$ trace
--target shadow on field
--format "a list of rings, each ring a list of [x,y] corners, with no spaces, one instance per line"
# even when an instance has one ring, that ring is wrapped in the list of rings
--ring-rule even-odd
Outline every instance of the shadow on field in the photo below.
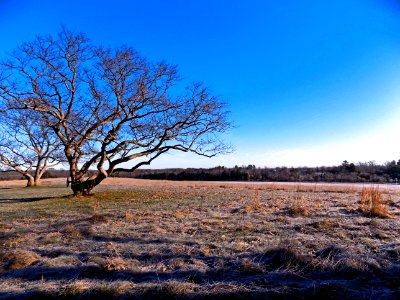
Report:
[[[6,187],[4,188],[0,188],[0,190],[7,190],[3,192],[5,193],[0,194],[0,204],[24,203],[35,202],[52,199],[69,198],[73,196],[72,194],[67,194],[62,191],[61,193],[55,189],[59,189],[59,187],[51,187],[50,189],[42,188],[35,189],[25,188],[14,188]],[[53,192],[56,191],[56,193]]]
[[[346,251],[334,247],[317,252],[313,257],[300,255],[287,248],[275,248],[262,253],[248,253],[237,256],[174,255],[169,254],[131,256],[128,258],[139,260],[140,266],[135,270],[108,264],[90,262],[90,253],[83,252],[76,254],[81,264],[71,267],[49,267],[42,264],[38,264],[15,270],[7,270],[2,273],[2,278],[34,282],[83,280],[109,282],[128,281],[136,285],[148,285],[124,294],[114,290],[89,289],[79,296],[85,299],[119,298],[152,299],[171,297],[175,299],[273,299],[288,299],[309,298],[318,299],[323,296],[327,299],[375,299],[385,294],[385,299],[397,299],[400,295],[400,267],[394,266],[383,268],[367,264],[360,268],[340,257]],[[60,296],[38,291],[15,295],[0,294],[0,299],[37,299],[56,298]],[[169,263],[173,259],[179,259],[187,263],[185,270],[178,266],[172,266],[164,271],[149,271],[142,267],[147,264]],[[181,291],[186,283],[201,286],[196,292],[192,294]],[[312,261],[319,258],[333,260],[331,265],[323,267]],[[229,289],[229,285],[253,287],[250,291],[245,289],[235,291]],[[56,253],[41,253],[47,256],[67,256],[71,254],[60,251]],[[195,267],[195,262],[208,267],[202,270]],[[63,298],[78,296],[66,293]],[[216,286],[223,287],[221,292]],[[153,241],[142,241],[148,243]]]
[[[35,202],[45,200],[56,198],[60,198],[58,197],[22,197],[20,198],[12,198],[0,199],[0,204],[5,204],[22,203]]]

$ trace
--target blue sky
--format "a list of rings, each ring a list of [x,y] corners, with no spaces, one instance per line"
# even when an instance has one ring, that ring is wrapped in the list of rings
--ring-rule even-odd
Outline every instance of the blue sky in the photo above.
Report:
[[[236,149],[235,153],[209,160],[182,153],[168,155],[154,163],[152,167],[211,167],[217,165],[298,166],[338,165],[345,159],[352,162],[375,160],[379,163],[400,158],[400,3],[393,0],[352,0],[320,1],[314,0],[270,1],[266,0],[240,1],[229,0],[113,1],[40,1],[0,0],[0,57],[20,44],[38,34],[55,34],[62,24],[75,31],[85,32],[93,42],[109,46],[130,45],[151,60],[164,60],[177,65],[187,81],[202,81],[229,104],[232,119],[237,126],[226,138]]]

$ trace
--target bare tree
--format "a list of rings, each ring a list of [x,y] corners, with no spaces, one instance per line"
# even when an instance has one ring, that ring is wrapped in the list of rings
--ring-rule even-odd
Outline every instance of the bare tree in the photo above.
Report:
[[[48,168],[57,165],[62,158],[59,149],[60,143],[58,143],[55,135],[49,127],[41,120],[41,116],[34,112],[29,110],[25,111],[0,111],[0,168],[3,172],[12,171],[16,171],[26,178],[28,187],[40,185],[40,179]]]
[[[231,127],[224,104],[201,84],[195,83],[183,90],[178,84],[180,80],[176,67],[163,62],[153,63],[149,62],[129,47],[110,49],[92,46],[84,34],[75,34],[63,28],[57,37],[37,37],[34,41],[26,43],[14,51],[10,59],[1,64],[0,85],[0,98],[6,103],[9,109],[26,109],[38,112],[48,127],[52,129],[62,143],[64,152],[70,168],[71,186],[74,194],[88,194],[96,185],[116,171],[133,171],[141,166],[150,164],[153,160],[170,150],[191,152],[204,156],[210,157],[230,151],[230,147],[220,140],[219,136]],[[97,170],[94,175],[88,177],[88,172],[93,169]]]

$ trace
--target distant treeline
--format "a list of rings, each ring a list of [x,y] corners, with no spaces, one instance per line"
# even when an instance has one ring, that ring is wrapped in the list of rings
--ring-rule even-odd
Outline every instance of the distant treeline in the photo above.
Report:
[[[353,164],[345,161],[339,166],[327,167],[290,167],[260,168],[253,165],[243,166],[231,168],[220,166],[214,168],[204,169],[191,168],[185,169],[138,169],[134,173],[124,172],[118,172],[113,175],[115,177],[125,177],[145,179],[171,180],[208,181],[279,181],[283,182],[287,181],[318,182],[364,182],[387,183],[396,183],[400,178],[400,161],[392,161],[380,166],[374,162],[362,163]]]
[[[237,166],[230,168],[220,166],[212,168],[192,168],[182,169],[178,168],[170,169],[138,169],[133,172],[116,172],[111,176],[118,177],[161,180],[190,181],[266,181],[295,182],[299,181],[304,182],[360,182],[383,183],[396,183],[400,182],[400,160],[389,162],[383,165],[376,164],[375,162],[359,163],[356,164],[345,161],[339,166],[326,167],[287,167],[261,168],[254,165],[242,166]],[[55,178],[68,176],[68,171],[64,170],[49,169],[42,178]],[[4,173],[0,173],[0,180],[23,179],[20,174],[13,172],[8,172]]]
[[[54,178],[65,178],[69,176],[69,171],[65,170],[48,169],[43,175],[41,178],[43,179]],[[9,180],[26,180],[26,178],[19,173],[14,171],[0,171],[0,181]],[[34,174],[35,170],[33,170],[29,173]]]

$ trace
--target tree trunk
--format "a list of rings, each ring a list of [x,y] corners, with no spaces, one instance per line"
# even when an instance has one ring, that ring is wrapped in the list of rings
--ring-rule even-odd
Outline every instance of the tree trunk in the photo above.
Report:
[[[34,177],[29,174],[24,174],[24,176],[27,180],[27,184],[26,187],[31,187],[35,186],[35,182]]]
[[[100,173],[94,178],[87,179],[83,181],[78,180],[74,180],[72,177],[71,188],[74,192],[74,196],[83,195],[90,195],[94,187],[95,187],[103,181],[106,177],[103,173]]]
[[[41,170],[42,163],[42,159],[39,157],[38,161],[36,165],[34,177],[34,186],[36,186],[40,185],[40,181],[42,173]]]

